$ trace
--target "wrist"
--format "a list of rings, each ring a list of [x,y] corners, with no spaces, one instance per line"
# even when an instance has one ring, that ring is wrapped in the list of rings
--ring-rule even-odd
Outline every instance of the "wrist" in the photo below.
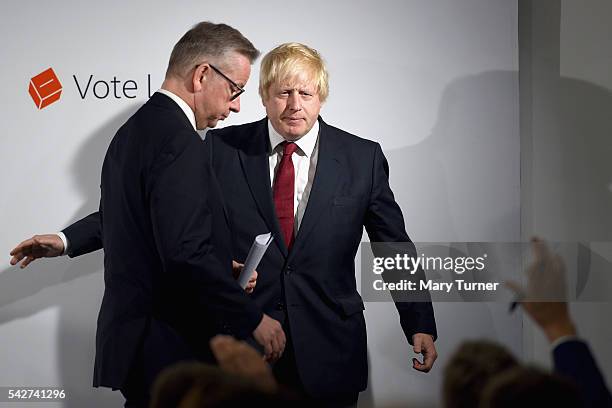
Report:
[[[544,328],[544,332],[550,343],[552,343],[558,339],[565,336],[575,336],[577,333],[575,326],[571,320],[567,320],[554,324],[548,326]]]
[[[417,335],[421,335],[428,336],[434,341],[435,341],[435,337],[434,335],[429,333],[424,333],[420,332],[418,333],[414,333],[412,336],[413,342],[414,340],[414,339]]]

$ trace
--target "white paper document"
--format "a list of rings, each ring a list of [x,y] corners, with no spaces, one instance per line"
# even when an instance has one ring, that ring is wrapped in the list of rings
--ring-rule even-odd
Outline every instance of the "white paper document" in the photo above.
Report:
[[[270,244],[274,239],[271,233],[267,233],[256,236],[251,247],[244,263],[244,267],[241,272],[238,281],[239,285],[244,289],[247,285],[250,277],[259,264]]]

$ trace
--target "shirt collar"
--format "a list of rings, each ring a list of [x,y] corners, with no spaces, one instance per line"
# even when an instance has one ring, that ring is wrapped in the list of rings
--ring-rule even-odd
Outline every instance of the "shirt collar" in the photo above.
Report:
[[[295,142],[299,149],[304,153],[306,157],[311,157],[315,147],[317,140],[320,126],[318,120],[317,120],[313,126],[308,133],[307,133]],[[268,118],[268,125],[270,145],[273,153],[278,145],[285,141],[284,137],[277,132],[272,125],[271,121]]]
[[[172,99],[183,111],[192,125],[197,132],[196,124],[195,115],[193,111],[185,101],[175,94],[165,89],[159,89],[157,92],[165,95]]]

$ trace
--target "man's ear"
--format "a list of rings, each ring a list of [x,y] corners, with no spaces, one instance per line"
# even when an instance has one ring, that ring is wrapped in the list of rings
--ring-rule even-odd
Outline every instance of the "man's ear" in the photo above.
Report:
[[[192,83],[194,92],[201,92],[205,88],[207,77],[209,73],[210,69],[209,64],[204,63],[197,66],[193,72],[192,79]]]

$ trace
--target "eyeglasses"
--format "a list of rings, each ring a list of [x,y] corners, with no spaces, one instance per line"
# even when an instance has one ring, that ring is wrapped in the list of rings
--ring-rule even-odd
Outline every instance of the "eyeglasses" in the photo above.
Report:
[[[216,72],[230,83],[235,89],[232,91],[233,93],[229,101],[233,101],[238,98],[241,94],[245,92],[245,89],[240,86],[227,76],[220,70],[211,64],[207,64]]]

